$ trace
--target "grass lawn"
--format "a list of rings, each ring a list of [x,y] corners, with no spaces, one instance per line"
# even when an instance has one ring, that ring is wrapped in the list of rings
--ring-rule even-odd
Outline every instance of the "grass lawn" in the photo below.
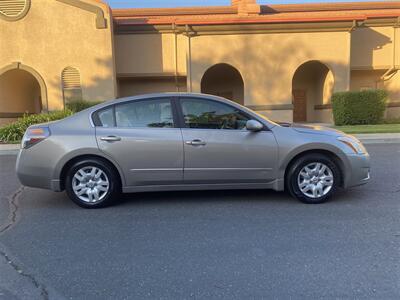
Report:
[[[375,125],[361,125],[339,126],[335,126],[334,128],[349,134],[373,133],[400,133],[400,124],[377,124]]]

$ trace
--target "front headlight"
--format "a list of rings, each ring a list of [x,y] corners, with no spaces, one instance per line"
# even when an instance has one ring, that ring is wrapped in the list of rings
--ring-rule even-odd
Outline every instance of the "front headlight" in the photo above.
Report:
[[[338,140],[345,144],[350,148],[356,153],[359,154],[363,154],[367,153],[366,149],[358,139],[352,136],[341,136],[343,137],[338,137]]]

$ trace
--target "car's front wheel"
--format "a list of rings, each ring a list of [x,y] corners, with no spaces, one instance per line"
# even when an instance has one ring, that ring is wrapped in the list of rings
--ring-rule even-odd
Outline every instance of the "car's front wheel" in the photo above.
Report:
[[[311,204],[316,204],[325,202],[334,194],[340,183],[341,179],[340,169],[335,161],[328,156],[315,153],[317,154],[308,154],[301,157],[294,162],[289,169],[286,178],[286,186],[292,196],[304,203]]]
[[[120,189],[118,176],[110,164],[98,159],[84,159],[73,164],[68,170],[65,182],[66,191],[71,200],[78,205],[85,208],[98,208],[107,206],[114,202],[119,194]]]

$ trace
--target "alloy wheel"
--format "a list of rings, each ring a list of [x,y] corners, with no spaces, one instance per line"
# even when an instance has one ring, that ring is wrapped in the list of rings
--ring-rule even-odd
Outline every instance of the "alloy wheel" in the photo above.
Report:
[[[297,181],[300,191],[306,196],[312,198],[319,198],[327,195],[332,188],[334,180],[333,172],[328,166],[323,163],[318,162],[310,163],[303,167],[299,173]]]
[[[98,167],[90,166],[86,166],[79,169],[74,175],[72,181],[72,187],[75,194],[79,199],[87,203],[96,203],[102,201],[107,194],[109,190],[110,186],[109,180],[105,172]]]

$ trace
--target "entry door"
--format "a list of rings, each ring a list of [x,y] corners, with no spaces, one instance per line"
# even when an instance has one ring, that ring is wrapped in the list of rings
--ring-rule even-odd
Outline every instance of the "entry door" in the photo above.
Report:
[[[95,117],[101,126],[96,127],[96,136],[99,148],[117,162],[124,172],[127,186],[159,185],[172,184],[183,184],[183,144],[181,130],[175,127],[172,108],[170,99],[159,99],[125,102],[105,109],[97,113]]]
[[[304,90],[293,90],[293,121],[296,122],[306,122],[307,120],[307,100],[306,91]]]
[[[184,183],[267,183],[275,178],[277,158],[277,144],[271,131],[250,132],[245,128],[248,116],[236,108],[227,104],[211,100],[195,98],[181,98],[180,102],[184,121],[182,132],[184,143],[185,158],[184,167]]]

